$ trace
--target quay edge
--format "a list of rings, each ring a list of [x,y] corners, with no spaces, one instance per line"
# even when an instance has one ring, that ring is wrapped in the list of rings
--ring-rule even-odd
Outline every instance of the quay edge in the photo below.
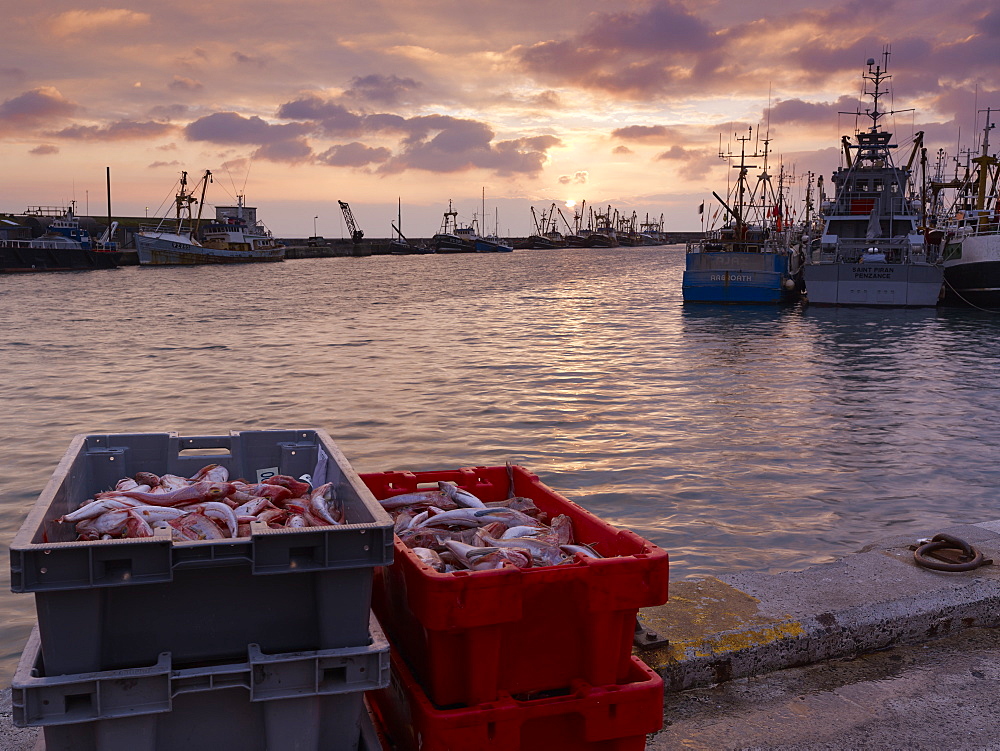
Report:
[[[664,678],[665,692],[677,692],[837,658],[849,658],[899,645],[919,644],[966,629],[1000,627],[1000,565],[994,564],[963,572],[938,572],[916,565],[911,548],[916,538],[898,536],[873,543],[857,553],[799,571],[771,574],[747,572],[670,583],[670,600],[665,605],[639,610],[640,624],[670,640],[667,645],[651,649],[636,648],[635,653]],[[927,536],[944,533],[968,542],[987,558],[1000,562],[1000,520],[936,530]]]

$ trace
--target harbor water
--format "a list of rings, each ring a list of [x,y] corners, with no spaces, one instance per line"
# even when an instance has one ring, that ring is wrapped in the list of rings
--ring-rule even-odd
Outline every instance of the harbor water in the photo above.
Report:
[[[1000,427],[994,413],[1000,384],[1000,314],[953,308],[902,310],[684,305],[681,298],[683,247],[535,250],[501,254],[306,259],[248,266],[128,268],[88,272],[0,276],[0,542],[5,550],[76,433],[176,431],[183,435],[216,435],[233,429],[326,428],[358,471],[421,470],[517,462],[567,497],[618,526],[630,528],[670,551],[672,579],[744,570],[779,572],[835,559],[886,535],[933,533],[938,527],[1000,518],[997,461]],[[8,684],[35,617],[32,596],[11,594],[7,566],[0,598],[0,674]]]

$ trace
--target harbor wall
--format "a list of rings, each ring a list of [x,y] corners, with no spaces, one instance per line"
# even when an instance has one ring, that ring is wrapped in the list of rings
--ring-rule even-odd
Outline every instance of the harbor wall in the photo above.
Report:
[[[286,258],[341,257],[378,255],[389,255],[392,251],[390,238],[378,238],[364,239],[358,244],[349,239],[323,239],[318,242],[310,242],[310,238],[275,238],[286,246]],[[700,232],[668,232],[665,245],[680,244],[699,239],[704,235]],[[525,238],[506,238],[517,250],[528,249],[523,247],[529,240]],[[430,244],[431,238],[409,238],[412,245],[425,246]]]

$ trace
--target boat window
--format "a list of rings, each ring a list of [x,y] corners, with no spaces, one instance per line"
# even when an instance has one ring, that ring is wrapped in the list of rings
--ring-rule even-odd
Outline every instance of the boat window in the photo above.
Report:
[[[884,188],[883,181],[879,179],[875,179],[873,189],[876,192],[882,192]]]
[[[869,185],[868,180],[864,179],[865,180],[860,179],[856,181],[856,189],[860,191],[866,191],[869,189]]]

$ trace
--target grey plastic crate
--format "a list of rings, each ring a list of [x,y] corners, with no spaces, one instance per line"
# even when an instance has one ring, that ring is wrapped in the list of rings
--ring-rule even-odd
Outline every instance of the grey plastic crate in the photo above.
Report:
[[[175,433],[77,435],[11,545],[11,585],[14,592],[34,592],[45,665],[50,674],[72,674],[153,664],[161,652],[171,652],[175,666],[237,657],[249,642],[269,653],[349,647],[362,644],[367,637],[373,568],[392,563],[393,541],[392,522],[324,430],[232,431],[229,435],[182,437]],[[347,524],[339,526],[273,530],[261,527],[249,539],[173,542],[165,530],[149,538],[75,542],[74,526],[54,522],[94,494],[139,471],[189,476],[210,462],[224,465],[233,477],[254,481],[266,474],[314,475],[314,483],[333,482],[339,498],[344,501]]]
[[[12,701],[15,726],[43,726],[46,751],[131,751],[135,749],[182,749],[186,751],[230,749],[311,749],[378,750],[378,743],[363,702],[364,692],[387,687],[390,675],[388,642],[377,622],[371,618],[368,644],[360,647],[269,655],[251,643],[242,662],[175,670],[169,653],[162,654],[152,666],[53,677],[46,674],[38,629],[32,631],[12,682]]]

